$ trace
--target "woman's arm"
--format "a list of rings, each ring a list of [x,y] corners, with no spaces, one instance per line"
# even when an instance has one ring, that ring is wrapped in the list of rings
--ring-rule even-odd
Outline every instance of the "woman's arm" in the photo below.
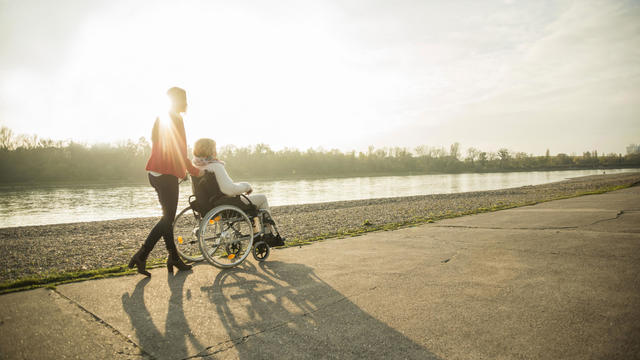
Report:
[[[207,166],[206,170],[213,171],[221,191],[223,193],[228,196],[235,196],[240,195],[251,190],[251,185],[245,182],[234,183],[226,171],[225,167],[220,163],[214,163]]]
[[[187,153],[186,137],[186,133],[184,127],[184,123],[181,118],[176,121],[178,123],[176,126],[177,130],[178,130],[181,141],[180,148],[181,155],[187,171],[193,176],[201,176],[202,174],[200,169],[196,168],[188,158]]]
[[[193,176],[201,176],[205,173],[202,171],[198,168],[194,166],[193,165],[191,161],[185,156],[185,163],[187,171]]]

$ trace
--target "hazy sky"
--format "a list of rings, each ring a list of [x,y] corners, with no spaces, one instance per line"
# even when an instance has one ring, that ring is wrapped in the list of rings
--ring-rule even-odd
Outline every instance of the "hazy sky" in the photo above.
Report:
[[[149,137],[153,120],[164,108],[166,88],[176,85],[187,89],[190,107],[185,121],[190,144],[200,137],[213,137],[220,144],[248,145],[263,142],[277,149],[285,147],[363,150],[369,145],[413,147],[418,145],[447,146],[453,141],[491,151],[501,147],[538,154],[592,150],[624,153],[626,144],[640,143],[640,1],[520,1],[334,0],[138,1],[0,0],[0,124],[20,133],[92,143]]]

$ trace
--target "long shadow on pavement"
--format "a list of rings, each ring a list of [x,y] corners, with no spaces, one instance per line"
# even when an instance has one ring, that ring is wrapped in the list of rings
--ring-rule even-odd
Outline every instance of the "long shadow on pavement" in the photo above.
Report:
[[[200,288],[215,306],[220,321],[229,335],[230,343],[223,347],[210,347],[198,355],[202,356],[219,356],[224,358],[255,359],[293,358],[298,359],[334,358],[405,359],[438,359],[435,355],[391,327],[369,315],[350,300],[319,278],[310,266],[274,261],[259,263],[260,271],[252,263],[246,262],[243,266],[219,272],[212,285]]]
[[[198,349],[204,348],[192,334],[191,330],[185,317],[183,305],[183,293],[184,283],[187,277],[193,271],[180,271],[176,275],[169,273],[167,281],[171,292],[165,324],[164,336],[154,324],[151,315],[144,302],[144,288],[149,282],[151,278],[144,278],[138,282],[131,295],[126,293],[122,295],[122,301],[123,307],[128,316],[139,340],[139,345],[146,351],[156,354],[169,354],[178,358],[185,358],[189,356],[188,352],[187,341],[191,342],[194,347]]]

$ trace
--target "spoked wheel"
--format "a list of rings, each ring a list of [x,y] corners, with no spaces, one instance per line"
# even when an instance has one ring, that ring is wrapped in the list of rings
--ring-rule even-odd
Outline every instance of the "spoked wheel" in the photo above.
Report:
[[[253,244],[253,227],[252,223],[243,211],[234,206],[225,205],[214,208],[205,215],[201,223],[199,238],[200,249],[205,259],[214,266],[222,268],[229,268],[237,265],[244,261],[251,251]]]
[[[256,243],[255,244],[252,253],[254,259],[260,262],[261,262],[265,261],[268,257],[270,253],[270,247],[264,241],[260,241]]]
[[[240,243],[232,243],[234,244],[230,244],[226,245],[225,250],[226,250],[228,254],[233,254],[236,256],[237,256],[241,253],[242,247]]]
[[[200,250],[199,243],[200,221],[201,217],[194,212],[191,207],[187,207],[180,212],[176,217],[173,224],[173,229],[174,241],[179,254],[184,260],[197,262],[204,259]]]

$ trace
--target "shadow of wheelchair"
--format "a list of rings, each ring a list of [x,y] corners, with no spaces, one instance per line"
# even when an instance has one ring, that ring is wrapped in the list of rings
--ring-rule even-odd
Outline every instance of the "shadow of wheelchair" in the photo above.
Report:
[[[393,358],[438,359],[435,355],[391,327],[368,314],[317,276],[310,266],[274,261],[258,263],[245,262],[241,266],[220,272],[211,286],[200,287],[215,306],[219,319],[230,339],[227,343],[207,348],[199,356],[218,356],[244,359],[303,358],[359,358],[388,359]]]

